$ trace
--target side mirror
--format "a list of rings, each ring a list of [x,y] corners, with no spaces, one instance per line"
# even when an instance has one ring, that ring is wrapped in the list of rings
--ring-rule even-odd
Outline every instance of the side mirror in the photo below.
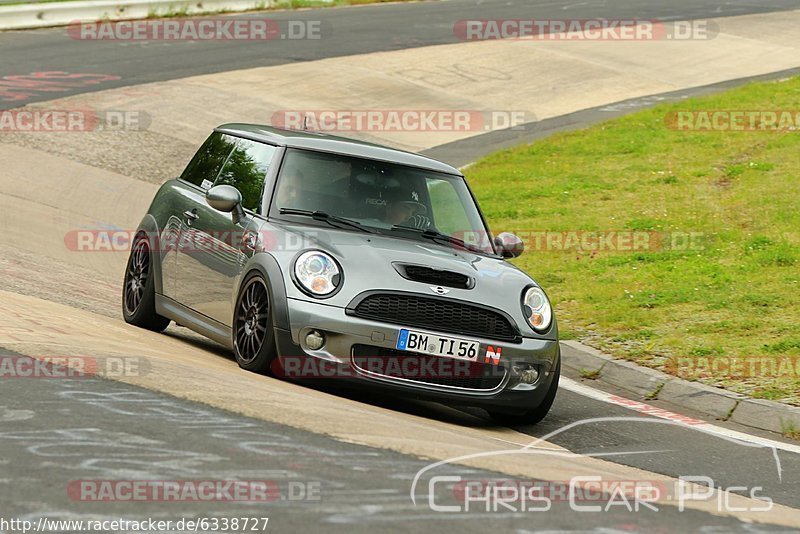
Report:
[[[504,232],[495,237],[494,242],[500,254],[505,258],[514,258],[520,256],[524,250],[524,243],[519,237],[512,233]]]
[[[242,201],[241,193],[234,187],[229,185],[219,185],[211,188],[206,192],[206,202],[213,208],[222,212],[232,212],[234,222],[237,222],[245,216],[241,205]]]

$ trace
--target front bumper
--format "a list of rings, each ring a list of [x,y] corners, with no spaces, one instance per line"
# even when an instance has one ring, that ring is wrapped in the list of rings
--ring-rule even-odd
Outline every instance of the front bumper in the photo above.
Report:
[[[542,402],[554,378],[560,356],[558,341],[523,337],[521,343],[505,342],[476,337],[440,333],[447,336],[480,341],[479,361],[483,362],[487,349],[491,346],[494,351],[501,349],[500,363],[491,370],[503,375],[491,389],[475,389],[468,387],[457,387],[434,383],[427,379],[411,379],[372,373],[355,363],[354,347],[369,347],[380,353],[394,352],[401,326],[346,315],[345,309],[318,302],[287,298],[290,330],[276,329],[276,339],[279,358],[288,378],[319,381],[337,378],[335,385],[374,387],[409,397],[420,398],[513,411],[523,411],[535,408]],[[539,371],[539,379],[533,384],[522,383],[513,368],[521,363],[535,366]],[[324,333],[326,341],[324,346],[317,350],[310,349],[304,339],[313,329]],[[293,373],[300,369],[305,372]],[[456,360],[456,365],[464,361]]]

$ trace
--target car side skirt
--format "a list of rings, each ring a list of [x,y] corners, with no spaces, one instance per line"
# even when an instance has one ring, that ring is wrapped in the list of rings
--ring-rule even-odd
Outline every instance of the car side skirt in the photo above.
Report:
[[[188,328],[217,342],[230,349],[233,349],[231,331],[229,327],[195,311],[185,306],[170,298],[160,294],[155,294],[155,307],[157,313],[174,321],[178,324]]]

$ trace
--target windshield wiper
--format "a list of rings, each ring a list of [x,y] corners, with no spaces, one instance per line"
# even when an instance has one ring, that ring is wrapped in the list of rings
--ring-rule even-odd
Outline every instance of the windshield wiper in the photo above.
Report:
[[[329,214],[322,211],[315,211],[292,208],[281,208],[279,213],[283,215],[292,215],[307,216],[319,221],[323,221],[335,227],[347,226],[368,233],[374,233],[374,231],[353,220]]]
[[[414,227],[399,225],[393,225],[391,230],[395,231],[399,230],[412,232],[429,239],[433,241],[441,242],[443,241],[449,244],[455,245],[466,250],[479,253],[486,254],[486,251],[481,249],[453,236],[429,229],[422,229]]]

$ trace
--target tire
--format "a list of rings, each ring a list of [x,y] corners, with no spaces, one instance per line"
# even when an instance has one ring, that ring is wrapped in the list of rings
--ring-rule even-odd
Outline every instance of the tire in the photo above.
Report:
[[[129,324],[157,332],[161,332],[169,326],[170,320],[157,314],[155,310],[155,278],[150,244],[146,236],[140,235],[134,240],[132,250],[127,265],[123,284],[122,301],[123,318]]]
[[[262,275],[256,272],[248,276],[243,283],[237,298],[232,324],[232,333],[234,352],[237,362],[242,369],[257,373],[268,374],[277,356],[277,352],[273,327],[272,323],[271,300],[269,289]]]
[[[539,423],[549,412],[555,399],[558,389],[560,374],[561,362],[560,358],[555,370],[555,375],[551,384],[542,402],[538,407],[521,413],[512,413],[500,411],[488,410],[490,417],[497,423],[507,426],[533,425]]]

